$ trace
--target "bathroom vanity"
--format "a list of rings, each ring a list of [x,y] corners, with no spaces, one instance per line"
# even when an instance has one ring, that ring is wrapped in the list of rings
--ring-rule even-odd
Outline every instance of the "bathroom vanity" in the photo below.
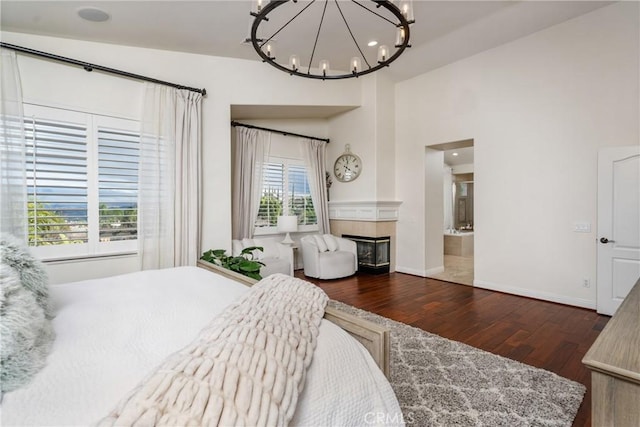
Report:
[[[456,232],[445,231],[444,236],[444,255],[453,255],[467,257],[474,255],[474,235],[473,231],[454,231]]]

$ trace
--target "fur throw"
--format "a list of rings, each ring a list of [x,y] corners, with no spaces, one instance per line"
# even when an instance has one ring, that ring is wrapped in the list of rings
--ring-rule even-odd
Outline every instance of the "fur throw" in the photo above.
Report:
[[[40,263],[35,259],[13,239],[2,236],[0,244],[2,259],[0,266],[0,383],[2,393],[16,389],[25,384],[44,366],[54,335],[50,320],[51,314],[48,295],[46,275]]]
[[[46,316],[50,319],[54,317],[49,301],[48,282],[48,278],[44,269],[41,263],[29,253],[28,249],[19,240],[7,233],[0,235],[0,249],[2,264],[10,267],[16,270],[20,277],[20,281],[25,288],[33,293],[39,306],[43,308]]]

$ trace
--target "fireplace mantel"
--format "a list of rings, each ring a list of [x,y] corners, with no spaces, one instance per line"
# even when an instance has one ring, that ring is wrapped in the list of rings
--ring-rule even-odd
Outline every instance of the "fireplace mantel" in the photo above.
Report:
[[[397,221],[399,214],[399,207],[402,201],[329,201],[329,219],[334,220],[361,221]]]

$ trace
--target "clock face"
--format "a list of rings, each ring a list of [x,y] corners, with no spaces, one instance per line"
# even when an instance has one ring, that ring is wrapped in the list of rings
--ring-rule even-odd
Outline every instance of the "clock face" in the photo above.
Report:
[[[342,182],[349,182],[355,180],[360,174],[362,167],[361,161],[359,157],[351,153],[346,153],[339,156],[334,165],[334,173],[337,179]]]

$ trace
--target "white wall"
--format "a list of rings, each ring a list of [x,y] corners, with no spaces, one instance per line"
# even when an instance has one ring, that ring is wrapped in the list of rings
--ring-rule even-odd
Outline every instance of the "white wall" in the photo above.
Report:
[[[456,165],[452,167],[452,173],[455,174],[464,174],[473,173],[474,171],[474,165],[472,164],[464,164],[460,165]]]
[[[377,84],[376,91],[376,114],[375,118],[376,134],[376,183],[376,200],[385,201],[389,201],[396,200],[395,195],[395,120],[391,119],[395,117],[395,85],[383,71],[376,73]]]
[[[422,221],[428,215],[424,174],[425,166],[424,147],[454,140],[474,138],[475,220],[475,285],[587,307],[595,307],[595,288],[582,288],[583,277],[596,281],[596,204],[597,152],[600,147],[639,144],[639,44],[638,3],[620,2],[396,85],[396,194],[402,203],[398,228],[397,270],[424,271],[428,266],[424,246],[441,244]],[[572,231],[573,222],[582,218],[592,223],[592,233],[576,233]]]
[[[395,99],[394,84],[383,71],[359,78],[362,82],[362,97],[359,108],[338,115],[329,119],[329,134],[331,141],[327,150],[327,170],[332,173],[333,184],[330,190],[331,201],[381,201],[395,200],[395,173],[394,169],[395,149],[395,125],[394,121]],[[348,183],[340,183],[333,175],[333,166],[337,157],[345,151],[345,144],[350,144],[350,150],[361,158],[363,166],[361,174],[356,180]]]
[[[328,123],[327,119],[237,119],[238,122],[266,128],[273,129],[321,138],[328,138]],[[300,149],[299,138],[291,136],[286,136],[275,132],[271,134],[270,155],[278,157],[301,159],[303,158]],[[235,132],[231,132],[232,143],[235,143]]]
[[[292,77],[260,62],[81,41],[24,34],[2,32],[2,41],[99,64],[190,86],[207,88],[208,95],[203,102],[203,195],[203,248],[222,247],[230,249],[231,238],[230,105],[360,105],[362,79],[326,82]],[[139,117],[143,83],[95,72],[88,73],[81,69],[20,55],[20,64],[24,95],[27,100],[47,105],[88,106],[90,110],[133,118]],[[67,265],[77,270],[77,279],[83,279],[90,273],[80,263]],[[125,272],[115,267],[111,274]]]
[[[93,258],[77,260],[48,262],[44,263],[45,269],[49,277],[49,283],[54,285],[82,280],[86,280],[106,277],[133,272],[139,270],[139,260],[136,254],[124,255],[105,258]]]
[[[362,81],[362,97],[359,101],[360,107],[338,115],[329,119],[329,136],[331,141],[327,148],[327,169],[332,175],[333,184],[330,189],[330,201],[351,200],[365,201],[375,200],[376,164],[375,142],[376,138],[376,129],[374,125],[376,110],[376,75],[368,75],[357,79]],[[362,168],[360,176],[352,182],[344,183],[338,181],[333,172],[334,161],[344,152],[346,143],[350,145],[351,152],[359,156],[362,162]]]
[[[430,237],[424,242],[425,248],[425,275],[430,275],[439,273],[444,271],[444,221],[443,184],[444,178],[442,172],[444,161],[444,151],[426,148],[424,151],[424,162],[425,168],[423,188],[425,192],[424,196],[425,202],[424,220],[425,224],[425,233]],[[421,174],[415,175],[419,179]]]
[[[452,189],[453,181],[452,168],[445,164],[443,167],[443,207],[444,229],[449,229],[454,227],[453,212],[453,198]]]

